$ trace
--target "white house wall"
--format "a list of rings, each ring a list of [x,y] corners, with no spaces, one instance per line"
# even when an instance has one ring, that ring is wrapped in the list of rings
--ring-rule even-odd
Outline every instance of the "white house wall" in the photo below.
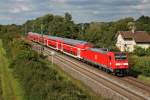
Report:
[[[117,38],[117,41],[116,46],[121,50],[119,51],[124,51],[123,44],[124,46],[124,41],[121,35],[119,34]]]
[[[134,40],[124,40],[122,36],[119,34],[117,38],[117,41],[116,45],[120,50],[121,51],[127,51],[132,52],[134,49],[134,47],[136,44]],[[126,45],[126,46],[125,47],[125,45]]]
[[[135,46],[138,46],[146,49],[146,48],[150,47],[150,44],[141,44],[139,43]]]

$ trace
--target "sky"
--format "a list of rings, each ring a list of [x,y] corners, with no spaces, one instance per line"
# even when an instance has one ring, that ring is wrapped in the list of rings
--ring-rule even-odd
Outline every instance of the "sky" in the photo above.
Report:
[[[64,13],[67,12],[71,14],[73,19],[76,23],[81,23],[94,21],[103,22],[113,21],[121,19],[127,17],[132,17],[136,19],[141,16],[143,15],[148,16],[150,16],[150,0],[0,0],[0,24],[21,24],[25,23],[28,20],[34,19],[38,17],[42,16],[46,14],[52,14],[64,16]]]

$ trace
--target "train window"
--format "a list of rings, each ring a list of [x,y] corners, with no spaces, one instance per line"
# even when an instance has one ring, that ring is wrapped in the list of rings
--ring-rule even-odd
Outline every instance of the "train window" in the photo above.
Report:
[[[115,59],[118,60],[125,60],[127,57],[125,53],[116,53],[115,55]]]

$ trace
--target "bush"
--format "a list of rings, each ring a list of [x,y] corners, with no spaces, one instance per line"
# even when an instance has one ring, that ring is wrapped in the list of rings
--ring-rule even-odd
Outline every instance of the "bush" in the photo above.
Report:
[[[135,56],[134,56],[131,54],[129,54],[129,59],[128,57],[129,65],[129,71],[130,69],[129,73],[130,75],[136,77],[140,74],[142,73],[138,70],[137,71],[135,65],[136,61]]]
[[[119,52],[120,52],[119,48],[118,48],[115,46],[111,46],[110,51]]]
[[[150,47],[146,49],[146,55],[150,56]]]
[[[146,50],[145,49],[138,46],[135,46],[134,51],[133,50],[134,54],[136,54],[138,56],[145,56],[146,54]]]
[[[145,76],[146,76],[150,77],[150,57],[139,57],[133,56],[129,58],[130,68],[131,68],[130,73],[131,71],[132,75],[137,76],[141,74]]]

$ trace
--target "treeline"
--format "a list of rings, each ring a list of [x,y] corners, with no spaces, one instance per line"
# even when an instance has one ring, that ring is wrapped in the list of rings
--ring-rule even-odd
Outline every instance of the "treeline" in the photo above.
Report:
[[[150,33],[150,17],[142,16],[140,18],[136,20],[130,17],[126,18],[113,22],[94,22],[90,23],[85,27],[84,34],[80,34],[79,37],[81,39],[83,39],[90,42],[94,43],[97,47],[104,47],[112,49],[114,48],[117,38],[116,33],[119,31],[130,31],[130,28],[129,23],[132,22],[135,26],[137,31],[146,31]]]
[[[46,15],[35,19],[36,20],[30,20],[28,21],[22,26],[26,32],[31,31],[46,34],[53,35],[70,38],[84,40],[92,43],[97,47],[104,47],[112,49],[115,48],[116,38],[117,38],[116,35],[117,31],[126,31],[130,30],[130,26],[128,25],[131,21],[134,24],[137,31],[146,31],[150,33],[150,17],[146,16],[142,16],[140,17],[136,20],[130,17],[126,18],[113,22],[98,22],[84,23],[76,24],[72,21],[72,17],[69,13],[65,13],[65,17],[61,16],[49,14]]]
[[[78,33],[80,28],[72,21],[72,17],[69,13],[65,13],[65,14],[64,18],[63,16],[54,15],[52,14],[48,14],[44,16],[37,18],[34,20],[28,20],[25,24],[24,23],[22,27],[24,27],[24,31],[26,32],[31,31],[45,34],[54,35],[65,37],[72,38],[76,38],[76,33]]]
[[[48,14],[44,16],[31,20],[29,20],[22,25],[6,25],[4,26],[0,25],[0,33],[16,32],[20,34],[20,33],[24,34],[30,31],[37,32],[42,34],[46,34],[64,37],[84,40],[92,43],[97,47],[103,47],[115,49],[116,37],[117,39],[116,35],[117,31],[126,31],[130,30],[130,26],[128,25],[131,21],[135,26],[135,30],[140,31],[148,31],[146,32],[150,33],[150,17],[146,16],[142,16],[140,17],[136,20],[131,17],[126,18],[118,20],[119,21],[109,22],[100,22],[82,23],[77,24],[72,20],[72,16],[68,13],[64,13],[66,14],[63,16]],[[8,36],[9,39],[12,36]]]

